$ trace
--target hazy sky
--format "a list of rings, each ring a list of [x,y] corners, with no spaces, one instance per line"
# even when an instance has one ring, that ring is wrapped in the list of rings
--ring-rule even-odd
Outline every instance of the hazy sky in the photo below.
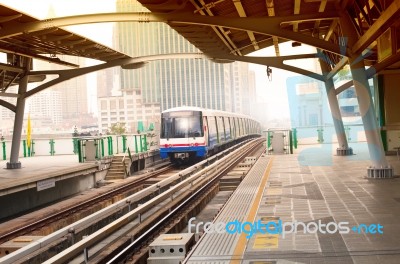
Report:
[[[272,78],[271,82],[267,77],[265,66],[250,64],[250,69],[256,71],[256,87],[258,100],[267,103],[268,116],[271,118],[289,118],[289,110],[286,83],[286,78],[299,75],[295,73],[271,67],[272,71]],[[280,44],[280,55],[282,56],[300,54],[316,53],[315,48],[305,45],[298,47],[291,47],[291,41],[284,43]],[[275,51],[274,47],[270,47],[252,53],[251,56],[275,57]],[[312,70],[313,64],[310,60],[300,60],[298,61],[293,61],[289,64],[299,67],[302,67],[306,69]]]

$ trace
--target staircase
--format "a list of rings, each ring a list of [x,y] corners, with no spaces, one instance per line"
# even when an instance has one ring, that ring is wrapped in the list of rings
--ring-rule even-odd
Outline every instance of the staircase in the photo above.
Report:
[[[124,179],[125,177],[125,169],[123,164],[122,161],[124,157],[122,156],[113,156],[113,158],[111,162],[110,167],[105,178],[105,180],[109,180]]]

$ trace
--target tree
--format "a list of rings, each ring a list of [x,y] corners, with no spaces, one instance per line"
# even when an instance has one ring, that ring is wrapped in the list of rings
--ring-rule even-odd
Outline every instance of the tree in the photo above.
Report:
[[[111,135],[112,134],[121,135],[125,133],[126,133],[125,123],[121,123],[117,122],[117,123],[112,124],[110,128]]]

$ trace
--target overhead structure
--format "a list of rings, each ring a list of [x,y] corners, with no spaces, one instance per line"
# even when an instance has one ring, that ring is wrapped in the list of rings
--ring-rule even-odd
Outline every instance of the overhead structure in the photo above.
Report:
[[[0,96],[10,96],[5,92],[11,84],[34,81],[44,77],[39,74],[29,74],[29,61],[22,58],[35,58],[71,66],[77,66],[57,58],[58,53],[92,58],[103,61],[110,65],[123,65],[127,68],[133,69],[143,65],[141,61],[131,62],[128,56],[59,28],[68,25],[105,22],[165,22],[198,48],[207,57],[217,62],[242,61],[255,62],[263,65],[285,69],[300,73],[324,82],[330,94],[329,104],[336,116],[335,127],[338,134],[343,134],[343,124],[335,95],[351,86],[351,84],[334,89],[331,78],[349,62],[352,75],[357,82],[356,90],[360,92],[369,89],[367,79],[380,73],[396,70],[400,67],[400,0],[267,0],[263,1],[243,0],[138,0],[151,12],[143,13],[94,14],[52,19],[40,21],[4,6],[0,6],[0,51],[8,53],[8,65],[0,65],[4,80],[0,87]],[[381,168],[390,175],[394,171],[388,167],[385,157],[370,93],[366,92],[358,98],[368,142],[370,155],[373,160],[372,176],[375,168],[381,176]],[[303,44],[317,47],[318,53],[289,56],[281,56],[278,43],[291,41],[293,48]],[[322,73],[313,73],[288,65],[284,61],[303,58],[318,57],[322,66]],[[274,47],[276,58],[258,58],[246,56],[252,52],[270,46]],[[347,149],[346,137],[342,135],[339,140],[340,145],[337,153],[352,154]],[[0,104],[18,112],[18,107],[14,108],[0,100]],[[29,75],[29,78],[22,79],[24,75]],[[16,97],[26,97],[20,94]]]
[[[271,46],[275,46],[276,56],[280,55],[277,44],[291,40],[294,47],[302,43],[314,46],[323,50],[327,57],[331,70],[339,71],[334,67],[350,54],[361,54],[365,60],[366,66],[374,66],[378,70],[382,70],[382,65],[386,69],[397,69],[400,65],[398,52],[389,55],[390,59],[384,63],[379,57],[379,38],[386,30],[393,31],[399,30],[400,1],[391,0],[278,0],[255,1],[249,0],[170,0],[166,1],[138,0],[153,13],[160,14],[169,14],[170,18],[167,22],[170,26],[203,52],[206,56],[244,55]],[[347,36],[343,33],[341,20],[344,16],[349,17],[349,21],[356,30],[357,40],[354,46],[348,47],[346,40]],[[196,16],[206,16],[210,23],[216,21],[213,26],[205,26]],[[191,14],[193,19],[184,24],[180,20],[181,16]],[[224,19],[225,23],[219,23],[218,19]],[[337,47],[332,50],[328,47]]]
[[[52,26],[50,18],[47,23],[41,30],[33,32],[21,32],[21,34],[0,37],[0,52],[7,53],[7,64],[0,64],[0,93],[5,92],[11,85],[18,85],[25,72],[23,64],[23,57],[34,59],[38,59],[52,63],[73,67],[79,67],[79,66],[59,58],[59,55],[67,55],[83,57],[94,59],[106,62],[118,59],[130,58],[130,57],[101,44],[95,42],[87,38],[60,28]],[[0,5],[0,32],[10,28],[14,28],[22,24],[34,23],[40,21],[37,19],[3,5]],[[46,76],[30,76],[28,82],[34,82],[43,81]]]
[[[25,99],[34,92],[26,90],[28,82],[38,82],[43,81],[50,72],[45,72],[41,74],[32,74],[32,59],[37,59],[74,68],[79,68],[79,66],[59,58],[59,55],[67,55],[84,57],[98,60],[108,63],[117,60],[127,60],[132,58],[124,54],[79,35],[57,27],[53,27],[49,19],[47,25],[36,31],[32,32],[22,32],[15,34],[0,37],[0,52],[7,54],[7,63],[0,64],[0,97],[16,97],[17,101],[16,106],[4,100],[0,99],[0,106],[3,106],[16,113],[15,115],[10,162],[7,163],[7,168],[12,169],[22,167],[18,159],[25,104]],[[30,16],[3,5],[0,5],[0,32],[11,28],[16,28],[21,25],[37,23],[39,20]],[[10,93],[6,91],[13,85],[18,85],[19,89],[17,93]]]
[[[368,79],[383,71],[399,70],[400,66],[400,1],[396,0],[271,0],[262,1],[242,0],[170,0],[166,1],[138,0],[154,14],[167,14],[170,19],[165,20],[169,25],[199,49],[207,56],[230,60],[242,60],[243,55],[249,62],[257,60],[244,55],[266,47],[274,47],[276,56],[280,56],[278,43],[291,41],[294,48],[303,44],[311,45],[317,48],[322,74],[308,75],[325,83],[339,144],[336,155],[352,155],[353,151],[348,145],[344,132],[343,123],[338,103],[337,94],[353,85],[353,82],[335,91],[332,77],[348,63],[354,79],[354,85],[357,92],[364,94],[358,97],[359,104],[373,166],[368,169],[368,175],[374,177],[391,177],[394,171],[388,164],[384,155],[383,145],[373,103],[369,89]],[[192,18],[187,18],[187,13],[192,14]]]

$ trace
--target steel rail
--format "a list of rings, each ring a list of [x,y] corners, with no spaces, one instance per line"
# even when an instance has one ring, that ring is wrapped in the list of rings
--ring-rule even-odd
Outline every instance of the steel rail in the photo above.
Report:
[[[251,140],[246,140],[234,146],[203,161],[176,174],[150,186],[136,193],[94,213],[82,219],[32,243],[0,259],[0,262],[6,264],[10,264],[14,263],[20,259],[29,255],[61,239],[69,234],[72,234],[81,227],[89,225],[99,219],[102,219],[107,216],[128,206],[129,203],[138,202],[147,197],[164,188],[169,186],[176,181],[187,182],[188,179],[183,180],[184,178],[192,173],[197,171],[207,164],[215,160],[218,160],[220,156],[230,152],[236,148],[245,144]],[[140,213],[145,212],[148,208],[145,204],[131,211],[115,221],[119,227],[120,226],[136,217]],[[82,248],[90,247],[92,244],[86,242],[95,234],[100,233],[98,231],[76,243],[71,247],[55,256],[57,256],[75,246],[79,247],[82,243],[86,246]],[[162,200],[158,196],[154,198],[157,202]],[[101,230],[112,225],[112,223],[102,228]],[[173,189],[170,189],[165,192],[171,193]]]
[[[213,156],[211,159],[216,159],[217,161],[201,170],[196,171],[196,173],[183,180],[181,179],[181,175],[185,174],[187,170],[191,171],[193,166],[177,174],[149,187],[145,191],[148,189],[158,188],[158,185],[164,186],[177,180],[181,180],[179,183],[155,197],[109,224],[71,246],[48,260],[44,262],[44,264],[55,263],[64,263],[76,256],[82,253],[86,249],[90,248],[125,225],[134,220],[144,213],[148,211],[161,202],[169,198],[186,187],[192,187],[195,183],[195,181],[202,181],[203,179],[208,179],[211,171],[220,169],[217,167],[227,163],[228,163],[230,156],[220,157],[232,152],[235,153],[240,153],[247,146],[248,140],[239,144],[241,146],[234,151],[235,147],[232,147],[224,151]],[[196,167],[209,163],[209,160],[204,160],[193,167]]]
[[[253,146],[251,146],[243,153],[238,153],[238,156],[228,162],[224,164],[223,166],[215,175],[211,176],[212,179],[209,180],[186,199],[165,216],[149,229],[146,231],[130,244],[126,247],[110,260],[106,264],[120,263],[124,261],[129,252],[133,251],[138,248],[146,241],[148,237],[153,236],[157,229],[165,225],[165,223],[173,217],[180,211],[186,207],[197,197],[203,193],[218,180],[220,176],[236,163],[241,159],[243,155],[246,156]],[[256,141],[254,145],[257,145]]]
[[[123,186],[117,187],[117,188],[102,194],[98,196],[74,205],[63,210],[61,210],[32,223],[27,224],[24,226],[13,230],[7,233],[0,235],[0,244],[4,242],[8,241],[18,236],[24,235],[35,230],[39,227],[58,220],[71,213],[71,212],[75,212],[93,205],[108,198],[124,192],[140,184],[146,180],[153,177],[158,174],[164,172],[173,166],[168,166],[156,171],[150,173],[150,174],[137,179]]]

